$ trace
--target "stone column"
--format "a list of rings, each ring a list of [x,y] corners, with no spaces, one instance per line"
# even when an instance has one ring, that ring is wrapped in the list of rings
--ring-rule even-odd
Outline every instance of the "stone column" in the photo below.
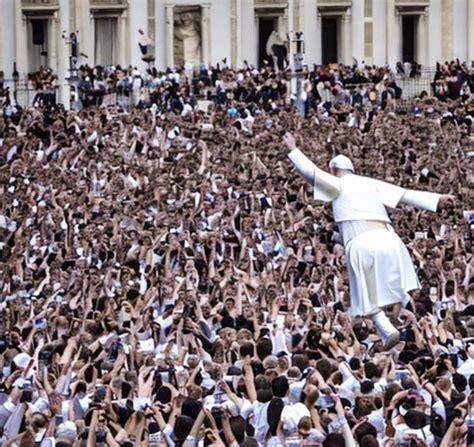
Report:
[[[240,0],[236,0],[236,37],[235,41],[236,49],[236,67],[240,66],[243,62],[242,57],[242,5]]]
[[[125,10],[118,18],[118,31],[117,29],[119,43],[118,46],[117,55],[120,63],[122,67],[126,67],[130,63],[130,59],[128,56],[127,52],[128,47],[127,42],[127,25],[128,21],[127,17],[127,13]]]
[[[59,100],[65,105],[66,109],[69,109],[70,103],[69,87],[66,82],[65,78],[69,76],[69,57],[71,53],[71,48],[60,35],[58,37],[59,45],[58,60]],[[65,31],[68,38],[69,34],[75,28],[70,26],[71,22],[71,16],[74,16],[73,12],[70,8],[70,4],[69,0],[60,0],[59,5],[59,16],[58,23],[61,36],[63,31]]]
[[[441,23],[442,47],[442,60],[451,60],[453,57],[453,35],[454,31],[453,20],[453,2],[450,0],[442,0],[442,16]]]
[[[201,54],[202,61],[206,64],[210,64],[211,60],[210,47],[211,38],[210,37],[210,15],[211,17],[210,11],[211,7],[209,4],[201,5],[201,44],[202,56]]]
[[[427,35],[427,11],[425,10],[419,17],[417,37],[418,39],[417,49],[417,53],[416,58],[418,63],[424,66],[428,63],[429,58],[428,55],[427,38],[426,33]]]
[[[17,70],[22,78],[29,72],[27,52],[27,22],[26,18],[23,14],[21,6],[21,1],[15,1],[14,3],[15,7],[14,12],[15,10],[15,56],[14,61],[16,61],[17,66]],[[11,66],[7,69],[11,70]]]
[[[317,32],[316,53],[316,59],[315,63],[318,64],[322,64],[322,15],[318,9],[317,12]]]
[[[394,0],[387,0],[386,7],[386,33],[385,37],[386,47],[386,62],[392,66],[395,66],[396,60],[397,58],[393,51],[394,45],[394,27],[398,25],[395,22],[395,4]]]
[[[230,65],[233,67],[237,67],[237,0],[230,0],[230,18],[229,22],[230,26]]]
[[[294,0],[288,0],[287,8],[287,12],[286,29],[280,29],[279,33],[281,37],[286,39],[286,35],[290,36],[289,37],[288,48],[288,58],[289,64],[292,70],[294,69],[294,53],[295,49],[292,41],[296,38],[295,32],[299,31],[296,26],[295,21],[295,7]]]
[[[385,24],[386,28],[385,41],[385,46],[386,62],[390,64],[392,67],[395,66],[396,60],[397,58],[394,51],[395,45],[394,41],[395,35],[395,29],[396,25],[395,20],[395,0],[387,0],[387,4],[385,12]]]
[[[174,5],[165,5],[166,34],[166,63],[167,69],[174,66]]]
[[[81,62],[91,65],[95,63],[95,47],[94,43],[95,35],[95,25],[90,8],[90,0],[76,0],[74,3],[75,23],[75,27],[74,31],[79,31],[78,39],[80,51],[88,56],[88,59],[83,59]]]
[[[470,65],[472,60],[474,60],[474,0],[467,0],[467,53],[466,62]]]
[[[48,35],[48,59],[49,65],[57,74],[59,70],[58,57],[58,28],[57,24],[58,20],[55,12],[54,15],[50,20],[48,20],[49,24]]]
[[[231,14],[230,21],[231,31],[230,35],[231,43],[231,52],[230,65],[237,68],[242,64],[242,42],[241,38],[242,36],[241,32],[242,14],[242,6],[240,0],[231,0],[230,7]]]
[[[352,61],[351,30],[351,8],[348,8],[346,12],[342,16],[341,20],[342,24],[342,43],[343,41],[342,50],[342,60],[344,64],[351,65]]]
[[[402,16],[397,8],[395,14],[395,25],[393,35],[394,45],[393,56],[393,62],[394,67],[398,61],[403,59],[403,44],[401,36],[402,36]]]

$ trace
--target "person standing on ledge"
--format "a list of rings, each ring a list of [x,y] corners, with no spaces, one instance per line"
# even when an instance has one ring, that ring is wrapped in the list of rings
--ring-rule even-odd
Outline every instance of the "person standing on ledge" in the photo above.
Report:
[[[379,331],[387,350],[399,343],[400,335],[382,309],[399,303],[405,307],[410,300],[409,292],[420,287],[408,250],[393,229],[385,207],[396,208],[400,203],[435,212],[453,205],[455,196],[410,190],[378,180],[357,175],[350,159],[343,155],[338,155],[329,162],[330,173],[321,170],[296,147],[295,138],[288,132],[283,139],[290,151],[288,156],[303,178],[314,186],[313,199],[332,203],[334,219],[338,226],[344,243],[349,273],[349,283],[351,303],[350,313],[354,316],[370,317]]]

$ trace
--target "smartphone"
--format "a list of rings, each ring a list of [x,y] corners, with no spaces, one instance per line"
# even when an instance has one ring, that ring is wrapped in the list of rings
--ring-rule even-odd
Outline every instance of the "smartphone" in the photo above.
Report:
[[[400,381],[404,376],[410,375],[410,373],[408,370],[404,369],[399,369],[395,370],[395,377],[396,381]]]
[[[335,403],[335,402],[332,397],[322,394],[318,399],[315,405],[321,408],[330,408],[334,407]]]
[[[45,329],[47,325],[46,319],[44,318],[38,318],[40,319],[35,319],[34,323],[34,327],[38,329]]]
[[[102,385],[97,385],[96,388],[96,397],[97,395],[98,399],[103,400],[105,397],[106,391],[104,386]]]

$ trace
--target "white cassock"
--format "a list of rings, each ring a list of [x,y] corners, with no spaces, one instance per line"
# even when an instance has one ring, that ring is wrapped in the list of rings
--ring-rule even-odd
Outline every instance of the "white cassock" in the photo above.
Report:
[[[288,156],[303,177],[314,186],[314,200],[332,202],[334,218],[343,237],[349,273],[351,304],[350,313],[354,316],[369,316],[375,314],[385,307],[398,303],[407,304],[410,298],[408,292],[420,287],[408,250],[393,229],[385,207],[394,208],[400,203],[411,205],[425,210],[436,211],[440,194],[409,190],[378,180],[353,174],[336,177],[320,169],[298,149],[294,149]]]

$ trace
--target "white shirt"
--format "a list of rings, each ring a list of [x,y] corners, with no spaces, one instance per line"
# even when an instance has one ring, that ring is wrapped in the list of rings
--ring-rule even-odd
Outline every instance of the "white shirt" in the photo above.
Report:
[[[471,374],[474,374],[474,359],[470,358],[468,358],[457,370],[458,373],[464,375],[469,381]]]

